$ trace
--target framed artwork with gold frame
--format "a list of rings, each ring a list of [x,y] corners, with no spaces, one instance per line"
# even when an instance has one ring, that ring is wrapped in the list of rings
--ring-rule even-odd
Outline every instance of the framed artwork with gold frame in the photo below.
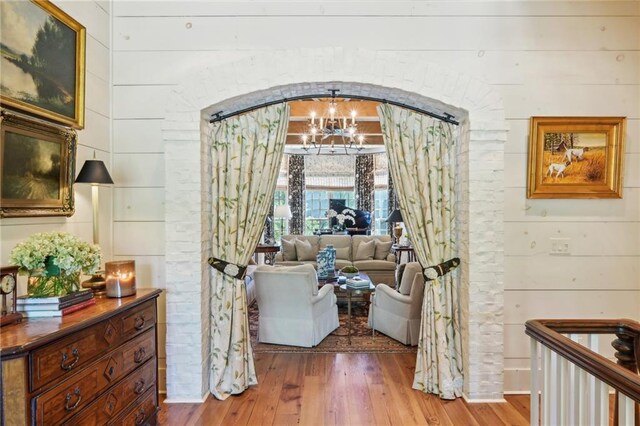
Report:
[[[85,56],[86,32],[85,27],[47,0],[0,2],[2,44],[0,44],[0,102],[3,106],[35,116],[67,125],[79,129],[84,128]]]
[[[75,164],[77,136],[73,129],[11,112],[3,109],[0,113],[0,217],[59,216],[70,216],[74,214],[74,201],[73,184],[75,177]]]
[[[626,118],[622,117],[531,117],[530,122],[527,193],[527,198],[570,198],[574,199],[603,198],[622,198],[622,180]]]

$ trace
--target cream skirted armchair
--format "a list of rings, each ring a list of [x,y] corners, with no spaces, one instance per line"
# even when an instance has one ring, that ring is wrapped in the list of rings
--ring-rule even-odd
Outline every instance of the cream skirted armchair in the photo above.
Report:
[[[420,263],[412,262],[398,268],[405,267],[397,290],[392,288],[385,284],[377,284],[369,312],[369,326],[380,332],[401,342],[406,345],[417,345],[419,340],[422,304],[424,291],[425,281]]]
[[[256,296],[259,312],[259,321],[258,340],[262,343],[269,343],[308,347],[316,346],[329,334],[339,326],[338,312],[333,285],[327,284],[319,289],[316,272],[312,265],[301,265],[292,267],[259,266],[254,273]]]

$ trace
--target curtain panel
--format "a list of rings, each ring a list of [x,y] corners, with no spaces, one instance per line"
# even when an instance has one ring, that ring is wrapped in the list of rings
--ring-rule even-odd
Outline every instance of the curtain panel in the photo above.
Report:
[[[374,158],[372,153],[367,155],[357,155],[355,163],[355,182],[357,209],[373,213],[373,202],[375,185],[374,166]]]
[[[271,208],[278,172],[283,154],[289,115],[289,104],[277,104],[212,124],[208,142],[212,161],[212,179],[211,183],[212,205],[211,230],[212,264],[221,261],[229,264],[222,272],[211,267],[210,334],[211,364],[210,377],[210,390],[217,399],[224,399],[233,394],[241,393],[249,386],[257,383],[249,333],[246,292],[244,281],[233,276],[247,264],[262,234],[267,214]]]
[[[390,168],[400,209],[418,260],[423,268],[439,264],[456,255],[455,202],[455,139],[452,126],[430,117],[388,104],[381,104],[378,109],[385,146],[389,157]],[[422,308],[421,328],[413,387],[424,392],[434,393],[445,399],[452,399],[462,395],[463,381],[459,300],[457,282],[454,271],[426,283]]]
[[[289,233],[296,235],[303,235],[305,227],[305,156],[301,155],[289,155],[289,188],[288,186],[289,201],[292,217],[289,221]]]

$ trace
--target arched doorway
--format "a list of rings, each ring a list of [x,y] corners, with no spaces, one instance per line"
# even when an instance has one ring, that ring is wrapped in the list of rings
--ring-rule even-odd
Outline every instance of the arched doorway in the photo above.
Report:
[[[200,401],[208,392],[209,281],[207,236],[210,199],[207,194],[209,159],[203,145],[210,115],[219,111],[236,111],[272,99],[292,97],[338,89],[343,93],[360,94],[409,104],[433,111],[454,113],[461,123],[462,143],[458,157],[459,217],[461,271],[463,351],[465,370],[465,397],[474,400],[494,400],[502,398],[503,352],[502,348],[503,268],[503,157],[506,128],[500,97],[480,80],[412,58],[410,53],[386,54],[382,64],[377,52],[338,49],[278,51],[210,69],[200,70],[186,77],[181,85],[172,92],[164,125],[166,184],[165,199],[167,280],[167,390],[169,402]],[[316,63],[331,64],[331,67],[311,67]]]

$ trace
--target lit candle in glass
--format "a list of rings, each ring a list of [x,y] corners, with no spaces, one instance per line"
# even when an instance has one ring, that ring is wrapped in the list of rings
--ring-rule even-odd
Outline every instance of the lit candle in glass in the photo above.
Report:
[[[315,119],[316,115],[315,111],[312,111],[310,115],[311,115],[311,124],[314,125],[315,123]]]
[[[106,262],[105,266],[106,270],[106,291],[107,297],[112,297],[116,298],[134,295],[136,292],[135,267],[135,260],[126,260],[124,261],[120,261]]]
[[[352,126],[356,124],[355,123],[356,112],[357,111],[353,110],[351,112],[351,122]]]

